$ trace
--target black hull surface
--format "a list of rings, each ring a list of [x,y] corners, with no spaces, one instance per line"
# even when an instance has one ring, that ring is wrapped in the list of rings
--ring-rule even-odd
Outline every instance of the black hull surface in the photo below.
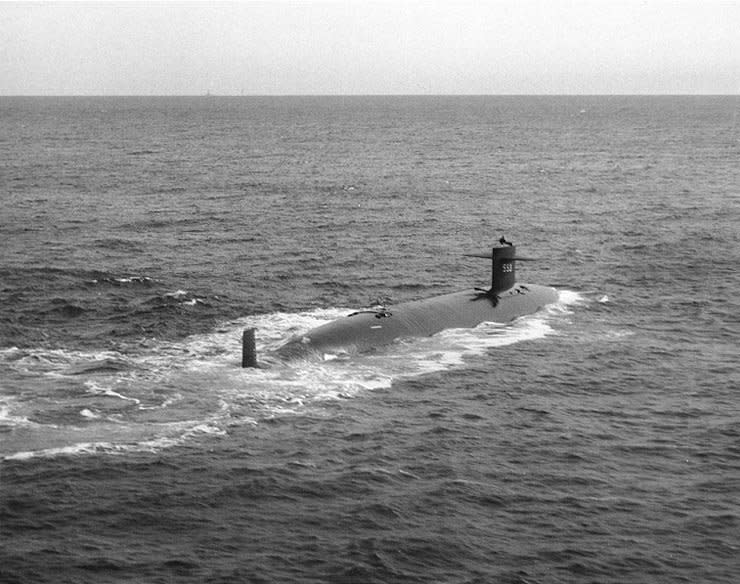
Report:
[[[558,296],[555,288],[528,284],[518,284],[508,290],[496,295],[470,290],[399,304],[388,308],[356,312],[316,328],[303,335],[292,338],[276,351],[278,358],[292,359],[313,354],[320,356],[344,353],[364,353],[386,345],[398,339],[430,336],[445,329],[460,328],[472,328],[484,322],[507,323],[523,315],[531,314],[548,304],[554,303]]]

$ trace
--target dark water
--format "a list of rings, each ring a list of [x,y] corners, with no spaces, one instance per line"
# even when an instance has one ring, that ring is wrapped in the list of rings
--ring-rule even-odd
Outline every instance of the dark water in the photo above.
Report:
[[[0,98],[0,582],[437,582],[736,582],[740,577],[740,301],[740,130],[738,97],[560,97],[334,98]],[[520,266],[520,280],[558,286],[560,303],[509,325],[448,332],[354,359],[281,365],[259,371],[239,370],[239,331],[257,325],[262,352],[287,336],[361,306],[406,300],[486,284],[490,267],[460,254],[484,249],[503,234],[541,262]]]

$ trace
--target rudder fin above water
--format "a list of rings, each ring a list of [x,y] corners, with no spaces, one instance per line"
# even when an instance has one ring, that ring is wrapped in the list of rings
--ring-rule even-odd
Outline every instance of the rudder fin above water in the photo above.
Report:
[[[243,330],[242,345],[242,368],[255,368],[259,367],[257,360],[255,334],[257,329],[253,328]]]

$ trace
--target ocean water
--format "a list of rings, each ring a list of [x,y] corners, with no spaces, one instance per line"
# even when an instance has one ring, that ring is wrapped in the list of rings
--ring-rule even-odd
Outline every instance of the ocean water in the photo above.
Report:
[[[740,271],[740,97],[588,97],[0,98],[0,581],[10,583],[194,582],[445,583],[737,582],[740,578]],[[523,253],[541,259],[518,267],[520,281],[553,285],[561,292],[557,304],[507,325],[487,325],[398,343],[374,354],[329,361],[276,362],[261,370],[240,370],[240,330],[255,326],[262,355],[293,334],[357,309],[485,285],[490,279],[488,263],[461,255],[490,247],[503,234]]]

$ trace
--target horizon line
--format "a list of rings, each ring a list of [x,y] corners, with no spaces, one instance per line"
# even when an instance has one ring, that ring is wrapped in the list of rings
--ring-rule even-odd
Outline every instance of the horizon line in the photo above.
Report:
[[[346,93],[277,93],[217,94],[209,93],[186,93],[138,94],[134,93],[96,94],[72,93],[48,94],[28,94],[22,93],[4,94],[0,93],[0,98],[22,97],[33,98],[118,98],[141,97],[162,98],[177,97],[200,98],[232,98],[275,97],[321,97],[336,98],[359,97],[740,97],[740,92],[734,93],[610,93]]]

